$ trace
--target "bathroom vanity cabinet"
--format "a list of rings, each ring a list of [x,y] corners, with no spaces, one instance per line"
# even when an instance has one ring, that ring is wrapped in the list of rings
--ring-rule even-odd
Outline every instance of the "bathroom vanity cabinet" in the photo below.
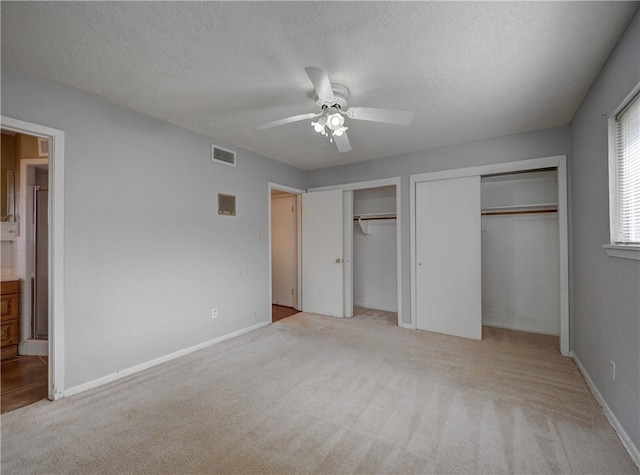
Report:
[[[19,337],[19,316],[20,294],[20,280],[2,281],[1,284],[1,355],[1,359],[17,356],[17,352]]]

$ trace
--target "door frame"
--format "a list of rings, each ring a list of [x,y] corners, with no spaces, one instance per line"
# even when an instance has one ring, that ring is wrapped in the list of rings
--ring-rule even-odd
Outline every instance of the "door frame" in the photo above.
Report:
[[[302,278],[301,267],[301,208],[298,196],[306,192],[306,190],[296,188],[272,182],[268,182],[268,211],[267,215],[268,225],[268,251],[269,273],[268,277],[269,285],[268,293],[269,303],[268,311],[269,319],[269,323],[272,323],[272,294],[273,290],[272,273],[272,217],[271,200],[272,190],[276,190],[298,195],[296,198],[296,230],[297,252],[297,311],[302,308],[302,285],[301,278]]]
[[[416,183],[426,181],[473,176],[480,176],[493,174],[526,171],[533,171],[546,168],[557,168],[558,204],[560,295],[560,353],[564,356],[570,356],[569,288],[569,263],[568,224],[568,191],[566,155],[554,156],[485,165],[479,166],[410,175],[410,240],[411,272],[411,327],[416,328],[417,299],[416,264]]]
[[[309,188],[308,192],[331,190],[353,191],[378,187],[395,185],[396,193],[396,268],[397,274],[396,278],[397,282],[397,325],[403,327],[409,327],[402,323],[402,267],[401,263],[402,257],[402,239],[401,232],[402,228],[401,213],[402,206],[401,195],[401,176],[358,182],[325,186],[321,187]],[[353,276],[351,271],[351,282],[345,282],[345,295],[347,295],[347,288],[353,288]],[[353,246],[353,237],[351,232],[350,245],[351,249]]]
[[[45,138],[50,140],[49,157],[49,243],[49,264],[48,279],[49,301],[48,305],[49,317],[48,356],[48,399],[55,400],[64,397],[65,386],[64,321],[64,181],[65,137],[64,131],[37,124],[24,121],[5,116],[0,116],[0,126],[4,129],[33,136]]]

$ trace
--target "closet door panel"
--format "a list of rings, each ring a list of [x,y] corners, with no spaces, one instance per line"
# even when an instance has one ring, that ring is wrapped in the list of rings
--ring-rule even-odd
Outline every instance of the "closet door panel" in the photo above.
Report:
[[[481,198],[480,176],[417,182],[416,185],[416,283],[417,329],[481,340],[482,330],[481,283]]]
[[[343,253],[343,192],[339,190],[329,190],[302,194],[302,264],[303,312],[339,317],[344,317],[344,288]]]

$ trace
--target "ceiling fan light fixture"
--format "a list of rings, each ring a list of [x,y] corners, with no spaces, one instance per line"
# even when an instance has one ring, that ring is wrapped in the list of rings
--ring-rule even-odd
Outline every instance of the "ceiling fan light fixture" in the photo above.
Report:
[[[258,131],[303,120],[312,119],[311,125],[317,133],[328,138],[330,142],[335,143],[339,152],[344,153],[350,152],[352,148],[346,133],[345,119],[377,122],[400,125],[409,125],[413,119],[413,112],[365,107],[347,107],[349,96],[349,89],[342,84],[332,82],[326,70],[315,67],[306,67],[305,70],[314,88],[313,94],[316,106],[321,110],[314,113],[302,114],[261,124],[257,126]]]
[[[330,129],[335,131],[343,127],[345,119],[340,113],[337,108],[333,108],[332,107],[333,111],[328,113],[327,118],[327,125]]]
[[[349,128],[347,127],[343,126],[338,129],[333,131],[333,135],[338,137],[343,135],[343,133]]]
[[[326,117],[324,115],[320,117],[319,117],[317,121],[315,122],[311,122],[311,124],[314,128],[315,131],[324,135],[323,132],[324,132],[327,121]]]

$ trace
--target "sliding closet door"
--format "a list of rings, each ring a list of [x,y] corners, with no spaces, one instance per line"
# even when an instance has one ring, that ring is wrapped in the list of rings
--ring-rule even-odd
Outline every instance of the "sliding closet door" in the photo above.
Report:
[[[339,190],[329,190],[302,194],[302,265],[303,311],[305,312],[337,317],[344,317],[344,285],[343,262],[343,192]]]
[[[416,281],[417,329],[481,340],[482,333],[481,286],[481,198],[480,176],[420,182],[416,183]]]

